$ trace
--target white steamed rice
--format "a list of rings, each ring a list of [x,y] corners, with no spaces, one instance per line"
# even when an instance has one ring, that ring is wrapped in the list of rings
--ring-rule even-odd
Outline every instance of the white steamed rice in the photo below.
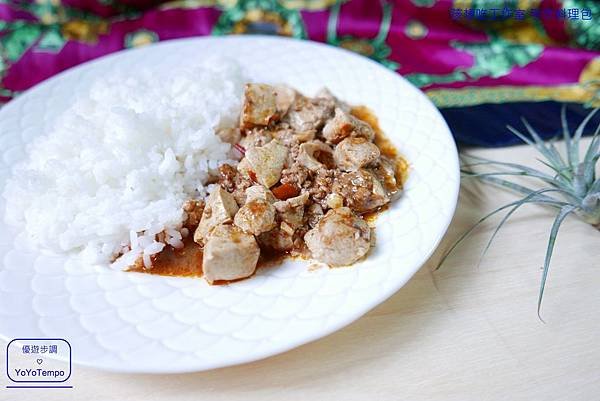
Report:
[[[244,81],[239,64],[226,60],[212,60],[199,66],[181,69],[159,77],[146,72],[136,77],[116,76],[95,82],[89,92],[82,96],[59,117],[52,130],[31,143],[26,161],[16,166],[4,192],[7,203],[6,218],[8,223],[24,228],[29,236],[37,245],[55,251],[80,252],[92,263],[109,263],[118,255],[125,253],[111,265],[116,268],[124,269],[142,255],[145,265],[150,265],[150,256],[162,250],[165,244],[155,241],[156,234],[164,231],[167,244],[182,246],[182,224],[185,218],[182,206],[187,199],[205,197],[208,172],[229,160],[230,145],[222,142],[214,135],[217,128],[237,125]]]

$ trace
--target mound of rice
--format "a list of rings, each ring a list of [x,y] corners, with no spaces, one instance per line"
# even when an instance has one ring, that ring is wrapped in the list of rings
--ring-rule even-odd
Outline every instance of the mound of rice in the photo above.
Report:
[[[216,129],[236,125],[240,110],[244,79],[239,65],[229,60],[212,60],[199,66],[182,69],[163,76],[151,75],[148,71],[134,78],[120,75],[95,82],[88,93],[82,96],[59,118],[51,131],[31,143],[26,161],[16,166],[4,192],[7,201],[6,222],[24,228],[33,241],[40,246],[51,250],[81,252],[89,262],[110,263],[119,255],[124,254],[111,265],[116,268],[126,268],[142,255],[146,265],[150,265],[150,256],[162,250],[165,244],[155,241],[156,233],[166,232],[165,242],[174,246],[182,246],[182,224],[186,216],[182,209],[183,202],[191,198],[197,199],[206,196],[208,172],[227,161],[231,145],[221,142],[215,134]]]

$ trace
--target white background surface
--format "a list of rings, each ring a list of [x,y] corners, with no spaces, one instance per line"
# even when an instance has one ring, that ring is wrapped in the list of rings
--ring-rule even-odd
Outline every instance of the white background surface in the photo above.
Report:
[[[598,304],[600,300],[600,276],[598,257],[599,232],[574,218],[567,218],[559,234],[542,312],[547,324],[540,323],[536,315],[536,301],[547,237],[552,222],[550,213],[533,205],[516,214],[514,220],[505,227],[478,270],[476,264],[492,226],[488,225],[460,247],[441,269],[433,274],[432,269],[438,259],[437,254],[396,294],[355,323],[325,338],[280,355],[245,365],[199,373],[176,375],[139,375],[106,373],[74,366],[72,380],[74,390],[7,390],[4,374],[0,379],[0,399],[29,401],[56,400],[255,400],[265,401],[296,400],[419,400],[472,401],[497,400],[592,401],[600,399],[600,361]],[[463,185],[458,212],[440,251],[484,213],[512,196],[491,188]],[[533,152],[522,147],[474,152],[509,161],[527,162],[532,160]]]

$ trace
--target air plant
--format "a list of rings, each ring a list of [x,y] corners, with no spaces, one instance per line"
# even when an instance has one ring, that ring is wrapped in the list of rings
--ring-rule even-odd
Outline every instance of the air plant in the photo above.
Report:
[[[556,215],[550,232],[544,261],[537,306],[537,313],[541,320],[540,311],[548,272],[559,228],[567,216],[573,214],[600,230],[600,178],[596,178],[596,166],[600,157],[600,124],[596,129],[586,151],[581,155],[581,139],[586,125],[598,110],[594,110],[585,117],[573,134],[570,133],[566,117],[566,110],[564,106],[561,111],[562,137],[564,144],[564,154],[560,153],[556,145],[556,139],[544,141],[525,119],[521,119],[529,137],[511,126],[507,127],[511,132],[527,144],[535,148],[542,157],[537,160],[548,168],[547,172],[518,164],[492,160],[473,156],[465,155],[461,170],[463,177],[474,178],[518,193],[521,198],[496,209],[484,216],[455,242],[441,260],[440,266],[449,254],[484,221],[502,211],[507,211],[493,232],[481,255],[482,259],[488,250],[499,231],[512,215],[522,206],[528,204],[542,205],[556,210]],[[513,181],[516,176],[527,178],[540,184],[537,190]],[[474,172],[473,168],[484,167],[494,168],[492,172]]]

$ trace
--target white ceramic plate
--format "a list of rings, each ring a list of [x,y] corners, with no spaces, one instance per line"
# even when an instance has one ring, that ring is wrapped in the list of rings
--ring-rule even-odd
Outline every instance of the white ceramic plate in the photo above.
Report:
[[[63,338],[71,342],[73,362],[108,370],[136,372],[179,372],[204,370],[252,361],[276,354],[324,336],[350,323],[387,298],[405,284],[433,252],[448,226],[456,205],[459,181],[457,152],[448,128],[439,113],[423,94],[398,75],[367,59],[346,51],[316,43],[278,38],[254,36],[178,40],[114,54],[66,71],[23,94],[0,110],[0,186],[4,185],[12,163],[24,158],[27,142],[47,129],[53,121],[95,78],[118,71],[163,70],[214,54],[224,55],[240,60],[253,80],[286,83],[310,95],[325,85],[345,102],[369,106],[379,118],[381,126],[410,163],[410,175],[403,194],[377,221],[375,249],[365,261],[348,268],[307,270],[307,262],[287,262],[280,267],[261,270],[250,279],[226,286],[209,287],[203,279],[163,277],[113,271],[106,267],[87,267],[74,258],[48,254],[22,245],[23,235],[0,223],[0,336],[4,339],[42,337]],[[0,209],[4,214],[4,202],[2,198]]]

